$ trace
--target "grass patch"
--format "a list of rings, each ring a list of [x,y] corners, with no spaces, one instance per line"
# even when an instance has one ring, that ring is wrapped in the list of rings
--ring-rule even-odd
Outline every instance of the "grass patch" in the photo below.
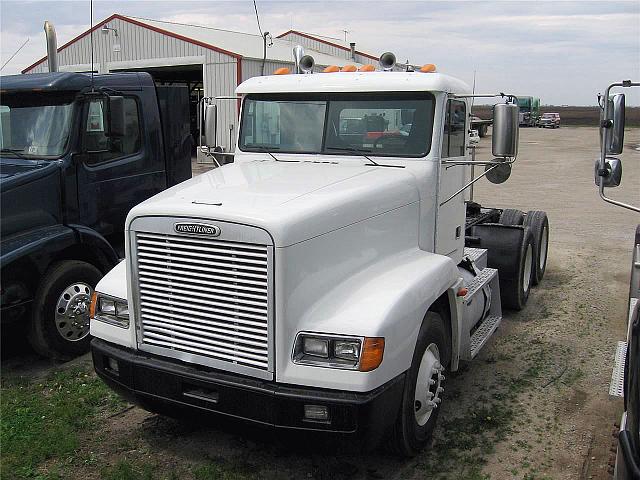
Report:
[[[85,367],[55,372],[42,383],[32,383],[22,378],[3,378],[1,388],[2,398],[0,413],[2,420],[0,428],[0,442],[2,446],[2,456],[0,463],[3,479],[48,478],[63,478],[60,474],[54,471],[43,473],[38,471],[38,467],[44,462],[51,459],[63,459],[72,455],[80,446],[79,433],[94,423],[99,412],[120,408],[124,403],[96,377],[89,368]]]

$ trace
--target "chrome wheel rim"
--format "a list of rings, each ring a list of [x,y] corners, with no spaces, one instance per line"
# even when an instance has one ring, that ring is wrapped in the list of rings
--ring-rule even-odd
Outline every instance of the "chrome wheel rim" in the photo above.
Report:
[[[76,282],[65,289],[60,295],[56,304],[55,315],[55,322],[57,330],[61,337],[67,341],[75,342],[80,341],[87,337],[89,333],[90,302],[93,291],[91,286],[82,282]]]
[[[524,268],[523,271],[523,291],[526,293],[529,289],[531,277],[533,260],[533,251],[532,246],[530,243],[527,248]]]
[[[441,402],[441,395],[444,390],[442,385],[445,378],[442,373],[444,370],[440,362],[439,350],[436,344],[431,343],[424,352],[416,380],[414,400],[414,412],[416,421],[419,426],[423,426],[427,423],[433,412]]]
[[[539,268],[541,271],[545,268],[547,256],[548,240],[548,228],[545,226],[543,229],[542,235],[539,248],[540,253],[539,258]]]

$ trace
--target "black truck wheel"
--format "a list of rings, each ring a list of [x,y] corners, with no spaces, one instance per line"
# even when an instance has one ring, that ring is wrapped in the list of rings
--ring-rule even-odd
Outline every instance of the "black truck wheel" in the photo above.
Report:
[[[520,253],[514,260],[517,268],[516,273],[513,277],[500,282],[502,303],[504,307],[515,310],[520,310],[526,305],[532,284],[533,274],[535,267],[535,249],[533,236],[529,228],[525,228],[524,233],[520,247]]]
[[[91,264],[80,261],[68,260],[53,264],[46,272],[36,292],[28,336],[29,341],[35,351],[44,356],[60,360],[67,360],[88,351],[90,339],[89,330],[89,311],[91,296],[96,285],[102,276],[101,272]]]
[[[523,225],[524,221],[524,214],[522,211],[515,209],[504,209],[501,214],[499,222],[503,225]]]
[[[442,317],[434,312],[427,312],[418,336],[411,366],[405,377],[402,403],[390,439],[390,445],[393,451],[404,456],[414,456],[428,443],[434,431],[444,392],[444,367],[450,354],[448,337]]]
[[[534,286],[539,284],[542,280],[546,269],[549,235],[549,224],[547,216],[544,211],[529,211],[526,216],[524,224],[531,230],[534,242],[535,260],[535,265],[533,269],[533,274],[532,281]]]

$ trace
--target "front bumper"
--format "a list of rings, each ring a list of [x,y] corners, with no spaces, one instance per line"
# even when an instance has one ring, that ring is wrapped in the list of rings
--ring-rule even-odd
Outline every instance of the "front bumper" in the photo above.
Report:
[[[277,428],[351,434],[366,437],[368,443],[377,443],[387,432],[396,420],[402,397],[404,382],[404,373],[372,391],[363,393],[342,391],[286,385],[171,360],[128,349],[94,338],[91,344],[94,367],[98,375],[113,389],[132,402],[152,411],[177,413],[181,410],[204,414],[223,415]],[[322,422],[304,419],[304,405],[322,405],[328,408],[330,420]],[[118,372],[110,368],[109,358],[117,362]]]

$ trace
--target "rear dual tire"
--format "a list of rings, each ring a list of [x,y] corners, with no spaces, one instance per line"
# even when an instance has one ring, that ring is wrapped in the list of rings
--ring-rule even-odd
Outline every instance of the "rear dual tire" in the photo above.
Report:
[[[549,233],[549,224],[547,216],[544,211],[529,211],[526,215],[524,223],[531,231],[534,239],[535,263],[532,280],[534,286],[539,284],[543,279],[546,269],[548,251]]]

